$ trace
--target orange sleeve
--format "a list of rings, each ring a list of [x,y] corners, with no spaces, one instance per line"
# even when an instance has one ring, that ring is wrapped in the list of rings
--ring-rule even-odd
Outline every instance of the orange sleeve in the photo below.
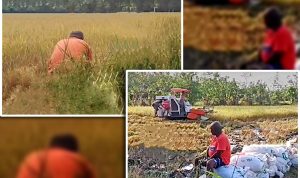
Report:
[[[65,46],[60,47],[62,46],[59,45],[64,45],[64,42],[63,44],[61,40],[60,42],[58,42],[55,46],[52,54],[48,62],[48,73],[50,73],[54,71],[63,61],[64,57],[64,50]]]
[[[39,168],[38,161],[36,159],[36,155],[32,155],[34,154],[30,155],[25,159],[21,165],[17,174],[17,178],[37,178],[38,172],[39,172]]]
[[[81,157],[81,165],[85,174],[87,178],[96,178],[96,172],[93,166],[85,159]]]

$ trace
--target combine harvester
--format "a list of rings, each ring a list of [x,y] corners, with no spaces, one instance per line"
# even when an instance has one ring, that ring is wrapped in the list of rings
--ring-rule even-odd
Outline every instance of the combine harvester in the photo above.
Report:
[[[212,109],[198,108],[192,108],[191,104],[186,100],[186,97],[191,91],[187,89],[177,88],[172,88],[171,91],[171,95],[169,96],[156,96],[156,100],[152,105],[155,111],[155,116],[172,120],[185,120],[183,119],[196,120],[200,119],[204,121],[208,120],[207,114],[213,111]],[[179,95],[179,98],[176,97]]]

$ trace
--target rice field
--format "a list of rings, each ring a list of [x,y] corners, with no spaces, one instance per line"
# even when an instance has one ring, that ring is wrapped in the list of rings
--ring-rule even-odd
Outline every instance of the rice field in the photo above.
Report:
[[[241,151],[244,145],[257,144],[285,144],[287,140],[298,136],[297,106],[218,106],[214,108],[215,112],[210,115],[207,122],[183,120],[166,120],[161,118],[153,117],[154,113],[152,107],[128,107],[128,163],[129,177],[167,177],[184,165],[193,164],[196,157],[205,157],[207,148],[210,142],[211,134],[207,126],[212,122],[218,120],[224,127],[223,131],[228,135],[231,145],[235,146],[236,151]],[[298,174],[298,170],[294,168],[284,177],[293,177]]]
[[[263,119],[293,117],[297,117],[298,115],[297,108],[299,107],[296,105],[284,105],[280,106],[215,106],[214,108],[214,112],[208,116],[210,118],[214,120],[225,121],[230,121],[234,120],[241,121],[251,121],[259,119]],[[128,113],[129,115],[136,114],[134,115],[149,116],[154,116],[154,112],[152,107],[148,106],[145,107],[141,106],[130,106],[132,107],[128,107]],[[197,108],[197,106],[193,107]]]
[[[125,84],[125,69],[180,69],[180,13],[116,13],[112,14],[3,14],[3,21],[3,114],[118,114],[123,113]],[[94,60],[90,66],[83,66],[79,64],[70,64],[66,62],[57,73],[51,76],[47,76],[47,62],[56,43],[62,39],[68,37],[69,33],[80,29],[84,34],[85,40],[92,48]]]
[[[80,154],[86,158],[94,167],[99,178],[109,178],[113,177],[117,178],[121,178],[125,176],[124,164],[125,160],[124,123],[124,118],[108,118],[94,119],[90,118],[74,119],[59,118],[53,119],[48,118],[46,119],[22,119],[0,119],[0,126],[0,177],[3,178],[12,178],[16,176],[19,166],[27,154],[31,153],[31,152],[47,148],[50,140],[54,135],[61,134],[70,133],[77,137],[79,144]]]

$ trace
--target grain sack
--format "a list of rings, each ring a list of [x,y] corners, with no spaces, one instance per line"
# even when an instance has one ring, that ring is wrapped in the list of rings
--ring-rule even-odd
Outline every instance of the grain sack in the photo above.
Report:
[[[282,172],[278,171],[276,171],[276,175],[280,178],[283,178],[284,176],[284,174]]]
[[[289,170],[288,161],[280,157],[277,157],[276,160],[277,160],[276,165],[279,171],[283,173],[285,173]]]
[[[256,176],[257,176],[255,172],[254,172],[249,169],[249,170],[246,171],[245,178],[256,178]]]
[[[276,175],[276,171],[278,171],[277,166],[275,165],[271,165],[270,167],[269,165],[268,172],[270,176],[270,177],[274,177]],[[276,163],[275,162],[275,164],[276,164]]]
[[[269,173],[264,171],[265,172],[262,172],[258,173],[256,177],[259,178],[269,178],[270,177]]]
[[[216,173],[223,178],[248,178],[244,176],[246,175],[246,170],[242,169],[241,167],[237,167],[232,165],[228,165],[226,166],[222,166],[214,170],[215,174]]]
[[[267,165],[266,160],[267,162],[267,158],[265,157],[260,157],[253,155],[235,155],[231,157],[230,162],[230,163],[239,167],[244,167],[242,168],[249,167],[251,171],[256,172],[261,172]]]
[[[267,162],[268,164],[268,166],[276,166],[276,164],[277,160],[275,156],[268,156]]]
[[[293,158],[291,160],[292,166],[297,167],[298,165],[298,154],[293,155]]]
[[[246,153],[247,152],[254,152],[264,154],[268,153],[268,154],[272,155],[276,155],[280,154],[278,152],[278,148],[283,147],[285,146],[283,145],[259,145],[253,144],[255,145],[248,145],[244,146],[242,152]]]
[[[277,151],[274,155],[278,157],[280,157],[286,160],[289,159],[289,150],[285,147],[281,147],[277,148]]]

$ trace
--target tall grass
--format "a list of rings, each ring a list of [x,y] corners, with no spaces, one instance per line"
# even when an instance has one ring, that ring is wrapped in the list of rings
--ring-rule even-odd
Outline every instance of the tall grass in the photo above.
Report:
[[[117,114],[123,112],[125,89],[125,69],[180,69],[180,13],[117,13],[115,14],[4,14],[3,21],[3,113],[10,114],[37,114],[82,113],[105,114],[112,113]],[[77,66],[74,71],[60,73],[58,72],[51,77],[47,76],[47,62],[56,43],[60,40],[67,37],[70,32],[76,30],[82,30],[85,35],[85,41],[90,44],[94,55],[94,60],[89,68]]]
[[[82,63],[68,63],[68,67],[73,66],[70,71],[66,72],[60,72],[51,78],[51,80],[47,83],[47,87],[53,94],[53,98],[59,98],[57,108],[58,113],[67,114],[90,114],[105,113],[109,114],[120,113],[122,112],[121,107],[116,99],[120,99],[118,91],[111,89],[118,87],[118,83],[115,82],[118,76],[110,71],[100,71],[97,73],[93,71],[93,67],[88,64]]]

